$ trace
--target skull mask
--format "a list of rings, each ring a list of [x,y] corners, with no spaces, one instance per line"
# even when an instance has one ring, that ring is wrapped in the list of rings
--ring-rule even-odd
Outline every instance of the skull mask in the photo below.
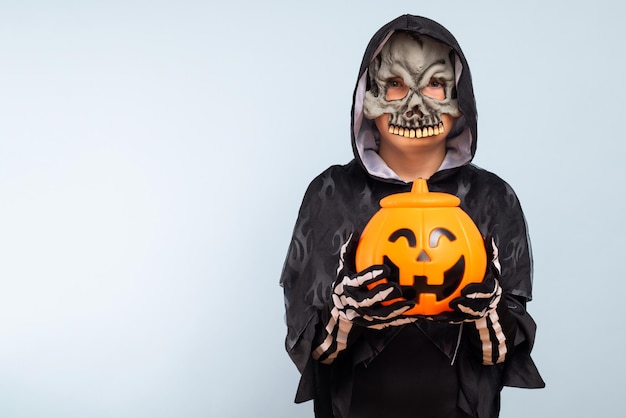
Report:
[[[363,110],[366,118],[375,119],[384,114],[389,114],[389,132],[407,137],[424,137],[443,132],[442,114],[446,113],[456,118],[461,115],[457,100],[453,98],[455,80],[450,47],[427,36],[420,36],[406,32],[396,32],[389,39],[380,52],[371,63],[369,69],[370,90],[366,92]],[[390,80],[402,78],[408,92],[402,99],[387,100],[387,90]],[[444,85],[445,97],[441,100],[424,95],[422,91],[433,79]]]

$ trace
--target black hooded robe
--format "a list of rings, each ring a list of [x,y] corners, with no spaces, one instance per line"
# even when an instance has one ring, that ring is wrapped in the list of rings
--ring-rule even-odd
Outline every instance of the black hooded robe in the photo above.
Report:
[[[284,289],[287,327],[286,349],[302,375],[295,399],[298,403],[313,399],[316,417],[354,418],[467,417],[491,418],[499,416],[500,392],[504,385],[527,388],[540,388],[544,384],[530,356],[536,329],[534,321],[526,311],[526,302],[532,299],[532,260],[526,224],[518,199],[510,186],[497,176],[472,164],[477,138],[476,109],[469,67],[457,42],[451,33],[434,21],[421,17],[404,15],[385,25],[374,35],[367,48],[361,65],[352,107],[352,142],[355,158],[347,165],[330,167],[313,180],[306,191],[298,216],[280,282]],[[503,295],[516,326],[514,345],[504,363],[486,366],[472,349],[472,334],[464,326],[421,320],[413,324],[379,330],[362,330],[357,340],[330,365],[323,365],[310,357],[322,322],[321,315],[331,304],[331,288],[336,276],[340,248],[352,233],[360,233],[370,218],[379,208],[380,199],[390,194],[409,191],[412,185],[397,178],[377,156],[373,122],[364,118],[362,111],[364,93],[367,86],[367,70],[374,53],[393,31],[399,30],[426,35],[449,45],[455,53],[457,77],[456,91],[461,114],[447,140],[447,153],[443,165],[428,181],[429,190],[454,194],[461,199],[461,208],[468,213],[485,237],[492,237],[499,249]]]

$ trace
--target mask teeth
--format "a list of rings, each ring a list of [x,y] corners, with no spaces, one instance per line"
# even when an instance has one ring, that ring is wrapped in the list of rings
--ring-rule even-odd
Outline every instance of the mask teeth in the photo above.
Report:
[[[434,136],[444,132],[444,126],[441,121],[440,124],[436,126],[432,127],[416,128],[408,128],[400,127],[393,125],[389,125],[388,132],[390,133],[408,138],[420,138]]]

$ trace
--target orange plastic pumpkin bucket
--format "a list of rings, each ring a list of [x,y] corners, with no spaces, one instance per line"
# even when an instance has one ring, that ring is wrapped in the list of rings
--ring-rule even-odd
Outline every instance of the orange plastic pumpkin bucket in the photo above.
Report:
[[[361,234],[356,254],[356,268],[360,271],[374,264],[386,264],[393,270],[390,279],[399,283],[406,298],[415,300],[416,306],[403,314],[408,315],[434,315],[450,310],[448,303],[460,295],[461,289],[470,283],[483,281],[487,263],[483,238],[471,218],[459,207],[461,199],[451,194],[429,191],[425,179],[416,179],[410,192],[390,195],[380,200],[381,208],[370,220]]]

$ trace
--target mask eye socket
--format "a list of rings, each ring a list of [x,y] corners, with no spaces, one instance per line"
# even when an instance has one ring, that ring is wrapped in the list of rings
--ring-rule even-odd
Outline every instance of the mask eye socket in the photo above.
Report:
[[[426,86],[422,88],[422,95],[438,100],[444,100],[446,96],[445,95],[445,82],[442,80],[436,78],[432,78]]]
[[[385,83],[386,94],[385,96],[386,100],[399,100],[404,98],[408,93],[409,89],[406,85],[401,77],[393,77],[395,78],[388,79]]]

